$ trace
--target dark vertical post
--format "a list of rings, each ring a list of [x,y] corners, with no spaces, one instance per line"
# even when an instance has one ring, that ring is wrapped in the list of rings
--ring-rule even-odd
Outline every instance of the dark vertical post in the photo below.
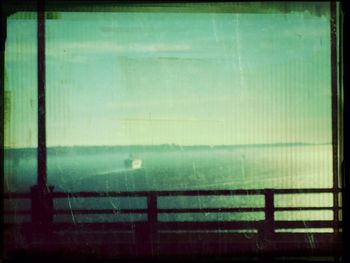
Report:
[[[157,222],[157,198],[156,194],[153,193],[148,196],[148,222],[150,226],[155,227]]]
[[[44,231],[46,231],[49,226],[53,221],[53,197],[52,199],[53,186],[47,186],[44,188],[40,187],[42,186],[34,185],[36,186],[31,187],[31,191],[32,207],[31,206],[32,214],[32,222],[40,224]]]
[[[153,193],[148,196],[148,215],[149,233],[149,237],[151,253],[153,254],[154,243],[155,243],[157,231],[157,195]]]
[[[46,121],[45,117],[46,113],[45,104],[45,13],[44,0],[38,0],[37,21],[37,31],[38,59],[38,121],[38,175],[37,182],[38,186],[44,188],[47,183],[47,175],[46,142]]]
[[[47,163],[46,140],[46,126],[45,113],[46,115],[45,106],[46,108],[45,101],[45,8],[44,4],[45,0],[37,0],[37,35],[38,55],[37,59],[38,69],[38,137],[37,164],[37,185],[31,187],[32,203],[32,219],[33,223],[37,223],[37,231],[41,233],[48,233],[49,226],[53,219],[53,200],[52,198],[53,186],[47,186]]]
[[[260,250],[261,254],[259,257],[259,259],[267,262],[274,261],[274,252],[276,248],[274,247],[275,243],[274,236],[274,193],[273,189],[264,189],[265,207],[265,221],[259,226],[258,233],[259,234],[257,246],[258,250]]]
[[[264,191],[265,201],[265,224],[263,232],[264,232],[264,238],[266,239],[270,239],[272,236],[274,232],[274,194],[272,189],[267,189]]]
[[[147,222],[140,222],[136,223],[135,236],[136,234],[137,252],[141,255],[154,255],[154,246],[157,230],[157,195],[152,192],[147,195]]]
[[[332,99],[332,128],[333,162],[333,218],[335,226],[334,230],[337,234],[339,229],[338,223],[339,219],[338,204],[339,181],[338,160],[338,95],[337,80],[338,82],[337,73],[338,66],[337,57],[337,19],[336,2],[331,2],[330,5],[331,18],[330,21],[331,46],[331,77]]]
[[[0,42],[1,40],[0,47],[0,170],[4,172],[4,144],[5,142],[4,137],[6,124],[5,123],[5,105],[6,101],[5,94],[5,76],[4,63],[5,45],[7,30],[7,21],[8,13],[4,11],[6,10],[2,10],[2,15],[0,19],[1,23],[0,32]],[[0,185],[3,187],[1,191],[5,191],[4,185],[4,176],[0,176]],[[0,203],[0,210],[4,212],[4,198],[1,198]],[[0,254],[5,256],[5,246],[0,246]],[[1,235],[0,243],[4,245],[6,240],[5,235]],[[4,227],[4,216],[0,216],[0,225]],[[4,9],[5,4],[1,3],[1,4]]]

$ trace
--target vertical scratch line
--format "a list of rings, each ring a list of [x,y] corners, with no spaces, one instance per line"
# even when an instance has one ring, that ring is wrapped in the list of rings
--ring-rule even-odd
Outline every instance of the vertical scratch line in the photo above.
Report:
[[[76,224],[75,218],[74,215],[73,210],[71,204],[70,197],[68,194],[68,203],[70,210],[72,218],[73,223]]]
[[[235,19],[235,40],[237,53],[238,59],[238,64],[240,75],[239,73],[240,79],[240,87],[243,87],[244,82],[243,71],[242,65],[241,50],[241,43],[239,34],[238,30],[239,26],[239,21],[238,14],[236,14]]]

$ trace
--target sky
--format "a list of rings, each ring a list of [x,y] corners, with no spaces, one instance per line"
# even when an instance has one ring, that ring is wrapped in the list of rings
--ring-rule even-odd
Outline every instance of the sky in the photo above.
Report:
[[[58,12],[56,19],[46,20],[46,84],[47,146],[163,144],[200,145],[214,145],[284,143],[302,142],[309,143],[331,143],[331,81],[329,16],[298,11],[287,13],[229,13],[95,12]],[[5,113],[5,147],[35,147],[37,143],[37,62],[36,13],[16,13],[8,18],[5,57],[5,89],[9,106]]]

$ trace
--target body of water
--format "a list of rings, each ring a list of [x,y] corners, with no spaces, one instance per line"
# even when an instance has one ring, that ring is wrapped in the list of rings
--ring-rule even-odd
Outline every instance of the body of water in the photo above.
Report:
[[[136,191],[159,190],[236,189],[289,188],[332,188],[332,145],[275,145],[273,146],[200,147],[165,147],[157,149],[153,147],[130,148],[126,147],[91,147],[81,148],[73,147],[48,149],[48,183],[54,186],[55,191],[73,192],[78,191]],[[30,187],[36,183],[36,150],[22,150],[5,151],[5,191],[23,191],[28,192]],[[228,196],[159,198],[158,206],[164,208],[227,207],[264,207],[264,197],[258,196]],[[147,203],[145,198],[74,198],[73,200],[63,199],[55,200],[55,208],[114,209],[127,208],[145,208]],[[211,213],[180,215],[161,214],[158,220],[179,220],[183,221],[194,220],[256,220],[265,218],[263,212],[251,212],[247,213]],[[276,195],[275,206],[332,206],[333,198],[331,194]],[[275,219],[332,220],[333,211],[275,213]],[[69,220],[77,220],[90,221],[101,220],[105,221],[144,220],[146,215],[109,215],[69,217]],[[124,160],[128,158],[131,153],[144,162],[141,169],[133,170],[124,168]],[[29,207],[25,202],[9,204],[13,207]],[[61,216],[60,221],[68,217]]]

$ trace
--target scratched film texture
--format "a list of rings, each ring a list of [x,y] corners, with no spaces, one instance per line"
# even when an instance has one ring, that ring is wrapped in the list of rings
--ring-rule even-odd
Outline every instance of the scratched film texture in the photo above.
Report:
[[[240,189],[329,188],[333,186],[330,13],[325,4],[318,4],[315,9],[299,7],[283,13],[277,8],[262,12],[199,11],[208,7],[199,4],[189,8],[186,12],[157,9],[153,11],[132,8],[107,12],[62,12],[48,13],[46,21],[46,114],[48,173],[49,184],[54,186],[56,191],[135,191]],[[5,56],[5,191],[26,191],[36,183],[37,167],[37,59],[36,12],[19,12],[8,17]],[[160,197],[157,203],[161,208],[264,207],[263,195],[249,196],[224,196]],[[55,200],[55,207],[62,209],[131,209],[148,207],[145,199],[135,197],[134,198],[79,198]],[[157,219],[162,221],[264,220],[264,212],[224,213],[204,213],[162,214]],[[275,195],[275,207],[332,207],[333,193]],[[56,215],[54,221],[61,222],[141,221],[147,219],[144,214],[70,215]],[[285,211],[275,213],[275,220],[333,220],[333,210]],[[29,209],[29,201],[7,201],[4,206],[16,209]],[[124,166],[129,157],[143,161],[141,167],[137,169]],[[29,221],[31,216],[17,215],[4,218],[9,221]],[[279,230],[290,231],[334,232],[332,227],[303,230]]]

